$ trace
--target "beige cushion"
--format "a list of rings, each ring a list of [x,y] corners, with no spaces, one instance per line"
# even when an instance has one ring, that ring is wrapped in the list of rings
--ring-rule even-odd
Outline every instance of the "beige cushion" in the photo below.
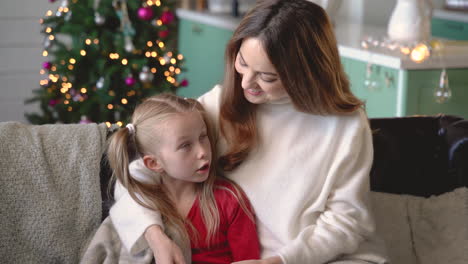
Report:
[[[409,196],[405,195],[399,195],[376,192],[372,192],[371,194],[375,220],[376,220],[377,232],[381,238],[385,241],[388,255],[392,263],[405,264],[415,264],[417,261],[413,248],[407,208]]]
[[[459,188],[455,190],[438,196],[434,196],[426,199],[422,198],[411,198],[408,205],[409,211],[409,218],[413,232],[413,236],[415,251],[420,263],[429,264],[438,264],[442,263],[459,264],[468,264],[468,188]]]

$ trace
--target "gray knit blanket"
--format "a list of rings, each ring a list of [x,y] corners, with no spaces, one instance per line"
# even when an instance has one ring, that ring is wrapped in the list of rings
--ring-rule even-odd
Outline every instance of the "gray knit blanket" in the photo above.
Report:
[[[96,232],[93,237],[89,245],[85,251],[80,261],[80,264],[148,264],[153,263],[153,252],[148,248],[140,252],[136,255],[131,255],[127,249],[123,245],[112,222],[110,217],[107,217]]]
[[[99,174],[101,157],[105,149],[106,125],[89,124],[45,125],[26,125],[15,122],[5,122],[0,124],[0,263],[77,263],[88,241],[100,224],[101,216],[101,203]]]

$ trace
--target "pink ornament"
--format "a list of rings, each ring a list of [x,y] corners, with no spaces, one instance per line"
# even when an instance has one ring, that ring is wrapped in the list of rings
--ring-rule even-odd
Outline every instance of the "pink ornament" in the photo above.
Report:
[[[142,7],[138,9],[138,17],[142,20],[151,20],[154,14],[153,9],[150,7]]]
[[[174,14],[172,12],[168,11],[164,11],[161,16],[160,20],[161,20],[163,24],[167,24],[171,23],[174,19]]]
[[[126,78],[125,81],[126,85],[128,86],[132,86],[136,83],[136,79],[131,76],[130,76]]]
[[[48,61],[44,62],[43,61],[42,67],[47,70],[50,70],[52,67],[52,63]]]
[[[169,31],[167,30],[163,30],[158,32],[158,36],[161,38],[165,38],[169,35]]]
[[[187,79],[183,79],[180,83],[180,86],[184,87],[188,86],[189,83]]]

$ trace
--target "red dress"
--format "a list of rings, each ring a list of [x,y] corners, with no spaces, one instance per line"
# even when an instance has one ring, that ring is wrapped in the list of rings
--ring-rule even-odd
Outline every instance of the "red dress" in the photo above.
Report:
[[[207,230],[203,222],[198,198],[196,199],[189,212],[187,217],[198,232],[198,239],[197,243],[191,239],[192,255],[192,263],[197,264],[220,264],[231,263],[237,261],[260,258],[260,249],[255,222],[249,218],[240,205],[236,197],[228,190],[215,187],[214,192],[214,196],[217,203],[220,219],[219,231],[214,236],[213,243],[209,249],[204,239],[207,237]],[[224,182],[217,182],[216,186],[224,186],[233,191],[232,185]],[[253,213],[246,197],[243,198],[249,209]],[[187,227],[191,237],[195,237],[190,233],[191,228]]]

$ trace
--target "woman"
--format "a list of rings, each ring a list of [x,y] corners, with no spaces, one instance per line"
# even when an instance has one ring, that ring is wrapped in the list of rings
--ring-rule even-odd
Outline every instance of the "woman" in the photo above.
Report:
[[[219,134],[218,147],[220,155],[218,163],[225,175],[240,185],[252,203],[257,219],[262,259],[242,261],[246,264],[263,263],[301,264],[338,262],[347,263],[385,263],[382,246],[375,237],[375,225],[369,207],[369,173],[373,156],[372,139],[362,102],[351,93],[348,81],[342,67],[331,23],[324,10],[316,4],[303,0],[265,0],[259,2],[242,20],[227,47],[224,87],[217,86],[199,99],[213,120],[217,121]],[[146,238],[159,263],[184,263],[178,261],[180,252],[161,232],[163,225],[159,215],[140,211],[137,216],[125,216],[125,210],[138,208],[135,202],[129,199],[125,202],[117,202],[118,208],[111,211],[112,220],[132,222],[137,230],[125,244],[132,249]],[[127,234],[132,228],[117,225],[117,231]]]

